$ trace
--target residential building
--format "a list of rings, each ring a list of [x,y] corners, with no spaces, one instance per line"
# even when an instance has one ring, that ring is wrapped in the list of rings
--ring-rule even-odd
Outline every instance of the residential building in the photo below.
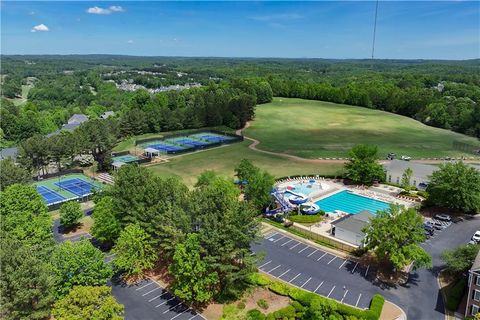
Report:
[[[9,148],[5,148],[0,150],[0,160],[10,158],[14,160],[16,159],[18,152],[18,148],[16,147],[13,147]]]
[[[115,112],[114,114],[114,111],[107,111],[105,112],[101,115],[100,116],[101,119],[107,119],[109,117],[114,116]]]
[[[86,115],[82,114],[75,114],[71,116],[70,119],[68,119],[67,123],[70,124],[80,124],[84,122],[88,121],[88,117]]]
[[[402,180],[402,176],[407,168],[409,168],[412,170],[412,174],[410,182],[411,185],[420,189],[424,189],[427,185],[429,180],[429,176],[435,171],[438,170],[438,167],[431,165],[424,164],[407,161],[399,160],[393,160],[383,166],[386,173],[386,181],[391,183],[400,184]]]
[[[362,242],[365,236],[365,234],[362,230],[366,227],[375,216],[374,214],[366,210],[365,210],[355,214],[350,214],[336,220],[331,223],[331,235],[339,239],[358,246],[362,246]]]
[[[477,255],[475,260],[470,270],[469,269],[468,282],[467,302],[466,307],[465,316],[473,316],[480,311],[480,251]]]

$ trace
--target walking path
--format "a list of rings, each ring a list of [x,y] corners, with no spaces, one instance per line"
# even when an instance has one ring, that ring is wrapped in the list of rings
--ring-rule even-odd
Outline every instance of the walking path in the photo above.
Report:
[[[266,150],[258,149],[257,147],[261,142],[253,138],[243,135],[244,139],[254,142],[247,147],[254,151],[281,157],[300,162],[316,164],[330,164],[339,163],[341,164],[349,161],[345,159],[308,159],[285,153],[268,151]],[[442,160],[427,159],[423,160],[412,160],[412,162],[428,164],[434,164],[443,163],[448,160]],[[244,130],[250,126],[250,122],[251,121],[247,122],[243,128],[236,130],[236,135],[242,135]],[[479,160],[463,160],[464,163],[479,163]],[[379,163],[384,164],[389,162],[389,160],[381,160]]]

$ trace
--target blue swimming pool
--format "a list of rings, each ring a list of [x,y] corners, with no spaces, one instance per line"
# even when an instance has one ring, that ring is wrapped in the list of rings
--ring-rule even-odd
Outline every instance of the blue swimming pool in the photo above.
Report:
[[[352,214],[356,214],[363,210],[367,210],[373,213],[384,210],[389,208],[389,204],[385,202],[363,196],[352,193],[349,191],[345,190],[320,200],[315,203],[320,206],[321,210],[328,212],[332,212],[338,210]]]

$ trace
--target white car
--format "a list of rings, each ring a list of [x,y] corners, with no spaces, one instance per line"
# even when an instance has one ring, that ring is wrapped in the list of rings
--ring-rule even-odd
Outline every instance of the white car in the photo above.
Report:
[[[438,220],[444,221],[448,222],[451,221],[451,217],[449,215],[445,214],[436,214],[434,218]]]
[[[471,240],[477,243],[479,243],[480,241],[480,230],[477,230],[473,236],[472,236]]]
[[[411,159],[411,157],[404,155],[402,155],[401,158],[401,160],[408,161],[412,160]]]

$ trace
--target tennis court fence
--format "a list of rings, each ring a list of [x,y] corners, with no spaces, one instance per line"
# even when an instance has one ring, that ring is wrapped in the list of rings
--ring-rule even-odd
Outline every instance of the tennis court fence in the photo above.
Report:
[[[46,174],[38,177],[36,177],[32,178],[36,181],[39,181],[47,179],[70,174],[84,174],[84,171],[81,169],[66,169],[58,172]]]

